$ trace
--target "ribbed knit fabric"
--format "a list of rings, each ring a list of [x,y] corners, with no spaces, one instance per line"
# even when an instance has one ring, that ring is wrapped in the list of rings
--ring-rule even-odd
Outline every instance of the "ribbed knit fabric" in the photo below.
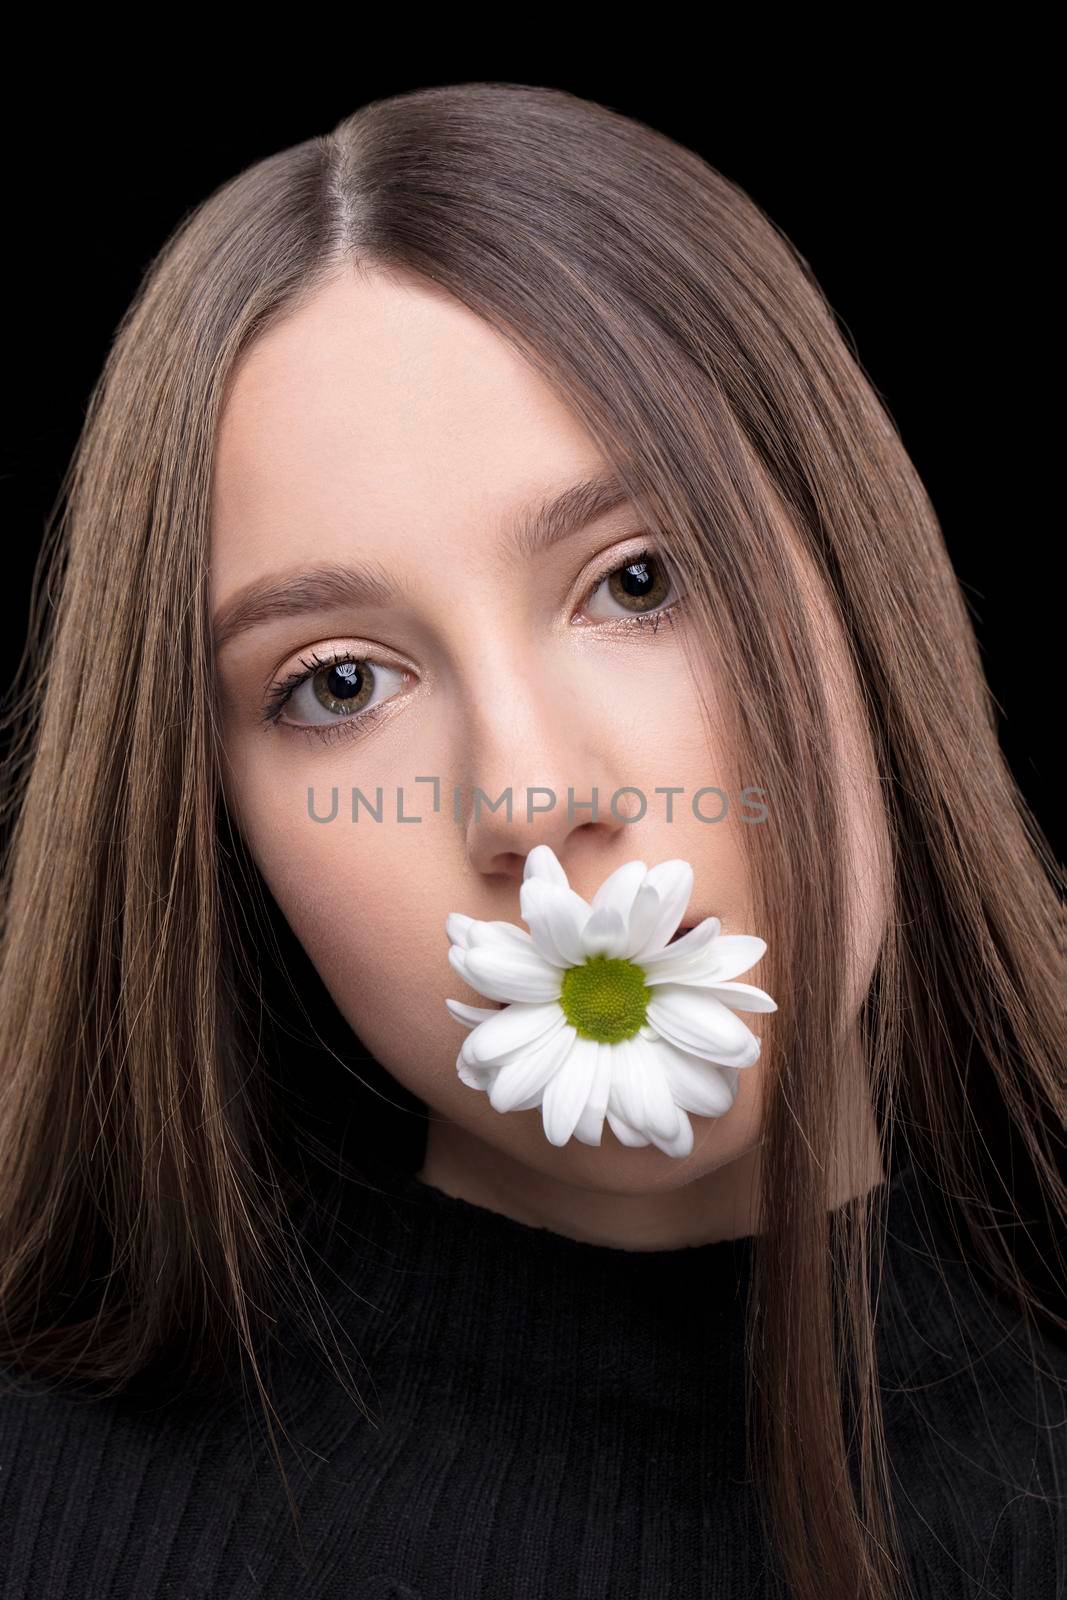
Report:
[[[517,1222],[398,1173],[388,1192],[357,1191],[318,1266],[320,1285],[366,1366],[349,1361],[351,1377],[376,1419],[365,1419],[324,1364],[296,1340],[270,1363],[271,1390],[293,1442],[281,1446],[303,1533],[298,1540],[255,1405],[184,1403],[163,1409],[33,1391],[24,1378],[0,1391],[0,1594],[11,1600],[128,1600],[273,1597],[316,1600],[733,1600],[786,1595],[774,1556],[761,1537],[744,1461],[743,1322],[753,1243],[750,1238],[649,1253],[588,1244]],[[1045,1339],[1031,1352],[1005,1308],[974,1290],[959,1263],[948,1260],[949,1296],[911,1214],[918,1180],[909,1165],[893,1176],[879,1328],[883,1397],[899,1511],[915,1592],[923,1600],[1047,1600],[1066,1594],[1067,1351]]]

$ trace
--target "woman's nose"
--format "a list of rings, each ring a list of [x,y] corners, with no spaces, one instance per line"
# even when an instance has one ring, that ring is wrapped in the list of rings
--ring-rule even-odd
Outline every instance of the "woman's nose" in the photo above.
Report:
[[[598,882],[619,859],[619,836],[630,829],[626,808],[633,803],[628,792],[618,799],[614,813],[609,805],[616,786],[591,785],[585,794],[575,791],[569,800],[567,790],[557,791],[553,784],[511,787],[512,806],[509,818],[505,802],[493,811],[483,802],[480,818],[471,813],[467,826],[467,853],[474,871],[487,876],[505,876],[521,884],[527,854],[538,844],[549,844],[579,893],[585,877]]]
[[[542,707],[540,693],[527,687],[519,696],[497,701],[495,708],[480,718],[467,752],[468,791],[464,794],[467,857],[476,873],[488,876],[506,876],[521,884],[526,856],[537,844],[548,844],[569,873],[575,868],[577,890],[586,879],[597,882],[628,848],[619,838],[634,828],[628,820],[640,807],[635,774],[625,772],[602,707],[589,704],[576,690],[566,702],[556,698],[554,708]]]

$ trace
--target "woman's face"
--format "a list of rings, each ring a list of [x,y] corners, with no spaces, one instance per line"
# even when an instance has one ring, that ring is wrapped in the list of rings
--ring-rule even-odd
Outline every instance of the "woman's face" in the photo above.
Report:
[[[353,272],[331,283],[248,351],[229,392],[215,464],[211,574],[212,616],[248,625],[225,634],[217,654],[228,804],[271,891],[353,1030],[381,1063],[430,1108],[426,1178],[459,1193],[537,1194],[543,1212],[550,1192],[637,1198],[676,1190],[713,1175],[757,1150],[766,1059],[742,1072],[735,1106],[721,1119],[692,1118],[696,1142],[688,1159],[621,1146],[605,1122],[602,1146],[548,1143],[538,1109],[501,1114],[456,1075],[456,1056],[467,1030],[447,1012],[445,997],[488,1005],[450,966],[445,921],[450,911],[522,925],[518,897],[527,852],[546,842],[585,899],[623,861],[686,858],[696,874],[685,926],[714,914],[726,933],[775,934],[753,921],[739,790],[760,776],[735,772],[726,747],[710,747],[680,641],[687,615],[668,567],[654,569],[653,602],[632,600],[618,577],[650,543],[634,508],[624,500],[560,528],[552,542],[532,536],[531,515],[559,492],[604,476],[606,465],[581,425],[524,360],[471,311],[437,292]],[[727,791],[727,817],[713,825],[694,816],[691,795],[710,784]],[[630,794],[610,813],[611,795],[629,787],[647,797],[644,816]],[[492,802],[510,789],[513,807],[473,806],[476,788]],[[379,822],[362,802],[352,822],[352,789],[381,809]],[[709,794],[702,807],[712,817],[723,803]],[[668,821],[666,787],[680,790]]]

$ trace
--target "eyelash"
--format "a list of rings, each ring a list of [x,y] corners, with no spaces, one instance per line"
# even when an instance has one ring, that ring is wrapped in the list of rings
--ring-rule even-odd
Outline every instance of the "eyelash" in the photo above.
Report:
[[[301,657],[301,667],[271,684],[263,707],[262,724],[269,730],[279,725],[286,726],[290,732],[308,734],[319,741],[330,742],[338,738],[358,736],[379,719],[376,713],[385,712],[391,701],[382,702],[332,724],[312,725],[280,724],[281,713],[295,692],[318,670],[360,659],[350,651],[336,651],[321,657],[312,651],[310,662]],[[654,632],[664,620],[673,625],[673,614],[682,597],[677,597],[659,610],[600,620],[591,626],[612,628],[619,625],[623,628],[652,626]],[[607,578],[650,557],[664,560],[655,547],[644,547],[607,566],[592,580],[584,598],[585,604]]]

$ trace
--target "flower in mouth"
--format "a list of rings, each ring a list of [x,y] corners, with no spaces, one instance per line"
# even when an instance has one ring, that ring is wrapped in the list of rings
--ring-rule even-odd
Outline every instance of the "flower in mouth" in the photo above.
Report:
[[[735,979],[759,961],[768,947],[758,936],[721,934],[720,920],[709,916],[675,939],[692,891],[694,872],[684,859],[667,860],[650,869],[638,859],[611,872],[589,903],[570,887],[564,869],[549,845],[537,845],[526,858],[519,910],[529,932],[505,921],[481,921],[455,911],[446,918],[450,963],[470,987],[503,1007],[489,1009],[447,999],[449,1012],[469,1029],[456,1061],[460,1081],[487,1094],[498,1113],[540,1107],[548,1142],[561,1147],[572,1138],[599,1147],[605,1118],[621,1144],[634,1147],[653,1144],[672,1157],[686,1157],[694,1145],[689,1113],[717,1118],[733,1107],[740,1070],[759,1059],[760,1041],[734,1012],[771,1012],[778,1008],[768,993]]]

